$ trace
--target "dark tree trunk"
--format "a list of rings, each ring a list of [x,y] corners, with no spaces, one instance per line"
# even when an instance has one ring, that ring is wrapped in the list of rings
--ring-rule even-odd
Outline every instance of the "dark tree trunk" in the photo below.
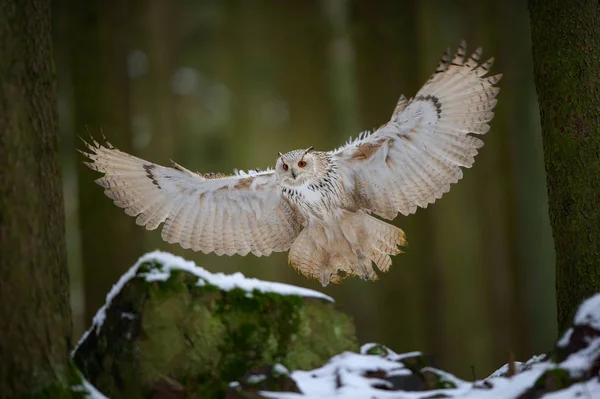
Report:
[[[131,23],[129,2],[89,1],[72,3],[71,12],[72,67],[75,110],[75,130],[78,135],[86,136],[88,128],[95,137],[99,137],[101,128],[111,142],[125,151],[132,152],[132,143],[129,83],[127,71],[127,57],[130,50],[127,42],[132,33],[128,30]],[[78,162],[79,213],[86,308],[85,319],[88,324],[97,310],[104,302],[105,295],[118,278],[141,255],[143,231],[102,193],[102,189],[93,182],[100,176],[86,168],[82,163]],[[76,146],[81,147],[79,140]]]
[[[55,84],[51,46],[50,2],[46,0],[19,1],[15,0],[0,0],[0,294],[0,397],[17,397],[30,394],[53,385],[57,378],[64,378],[68,369],[71,328],[68,271],[66,261],[63,196],[59,165]]]
[[[600,21],[600,4],[595,0],[579,0],[567,2],[560,0],[529,0],[529,7],[531,22],[535,79],[540,109],[549,199],[549,209],[557,256],[556,277],[558,324],[561,330],[567,327],[573,313],[581,301],[600,289],[600,134]]]

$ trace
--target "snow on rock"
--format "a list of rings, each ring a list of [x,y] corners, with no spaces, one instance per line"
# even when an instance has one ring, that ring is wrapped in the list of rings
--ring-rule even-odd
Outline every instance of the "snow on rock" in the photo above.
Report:
[[[277,362],[274,366],[263,366],[254,368],[248,372],[238,381],[230,383],[225,394],[225,399],[237,399],[257,397],[260,391],[267,389],[287,392],[288,393],[300,393],[297,383],[291,378],[288,369]],[[250,396],[251,393],[256,396]]]
[[[580,383],[576,383],[565,389],[560,391],[554,392],[549,393],[544,396],[544,399],[567,399],[578,398],[585,399],[600,398],[600,383],[597,379],[593,381],[587,381]]]
[[[82,336],[72,352],[73,355],[79,346],[88,336],[93,331],[98,333],[105,320],[107,307],[111,304],[114,297],[121,291],[125,284],[138,275],[138,269],[143,263],[154,262],[162,265],[161,270],[153,269],[143,274],[147,281],[162,281],[167,280],[173,270],[181,270],[186,271],[198,277],[198,285],[210,284],[216,286],[225,291],[229,291],[235,288],[244,289],[250,296],[253,291],[276,293],[282,295],[296,295],[304,297],[313,297],[335,302],[332,298],[320,292],[309,289],[281,283],[264,281],[253,278],[247,278],[240,272],[229,275],[222,273],[212,273],[203,268],[198,266],[193,262],[167,252],[154,251],[144,255],[125,273],[121,277],[108,293],[106,297],[105,305],[99,309],[93,319],[92,326]]]
[[[336,398],[361,399],[365,398],[380,399],[422,399],[436,397],[480,399],[502,399],[517,398],[535,383],[536,379],[547,370],[556,366],[552,364],[536,361],[537,357],[524,364],[520,372],[512,377],[489,377],[482,381],[468,382],[435,368],[410,365],[413,359],[422,360],[419,354],[412,353],[401,355],[389,350],[387,354],[368,354],[363,350],[360,354],[348,352],[335,356],[323,367],[309,371],[294,371],[289,375],[296,383],[301,393],[260,391],[261,395],[268,398],[289,399],[304,398],[321,399]]]
[[[85,378],[81,377],[82,379],[81,384],[72,386],[71,389],[73,392],[80,393],[86,393],[85,399],[110,399],[104,395],[99,391],[88,381]]]
[[[524,363],[516,361],[514,362],[513,366],[516,373],[529,369],[532,365],[536,363],[540,363],[547,360],[548,355],[538,355],[531,358],[531,359]],[[509,364],[506,364],[500,368],[490,375],[488,378],[495,377],[505,377],[509,375]]]
[[[517,361],[510,367],[506,364],[484,380],[472,382],[462,380],[448,373],[427,366],[422,355],[417,352],[400,355],[381,345],[373,344],[363,345],[360,353],[345,352],[333,357],[322,367],[308,371],[293,371],[288,375],[295,383],[300,392],[274,391],[265,387],[260,392],[262,397],[285,399],[300,398],[325,399],[329,398],[412,399],[422,399],[436,397],[478,399],[546,398],[551,399],[584,398],[600,398],[600,293],[583,302],[575,317],[574,324],[558,342],[553,356],[538,355],[523,363]],[[238,385],[230,388],[239,392],[242,386]]]
[[[600,332],[600,294],[598,294],[589,298],[582,303],[579,308],[574,319],[575,326],[582,325],[586,325]]]
[[[557,360],[560,362],[559,367],[569,372],[570,377],[576,379],[588,379],[591,375],[597,375],[600,367],[600,294],[596,294],[583,302],[576,313],[574,320],[573,326],[567,330],[561,339],[557,342]]]
[[[361,348],[360,353],[344,352],[333,357],[322,367],[308,371],[295,371],[286,376],[289,380],[288,385],[294,387],[294,393],[280,388],[275,393],[270,385],[257,383],[249,384],[250,377],[259,372],[264,375],[264,368],[250,371],[240,382],[230,385],[226,398],[242,398],[250,392],[259,392],[262,397],[277,398],[410,398],[431,397],[435,395],[445,395],[439,397],[445,397],[468,390],[470,385],[450,374],[426,365],[426,357],[418,352],[403,354],[397,354],[382,345],[366,344]],[[267,374],[267,379],[272,377]]]
[[[151,261],[155,261],[163,265],[161,270],[153,269],[145,275],[148,281],[164,280],[168,279],[172,270],[183,270],[198,276],[200,285],[207,283],[214,285],[225,291],[227,291],[237,288],[242,289],[250,293],[254,291],[276,293],[282,295],[296,295],[306,297],[313,297],[323,299],[334,302],[332,298],[320,292],[309,289],[281,283],[264,281],[253,278],[246,278],[243,274],[239,272],[229,275],[222,273],[212,273],[198,266],[193,262],[166,252],[154,251],[141,257],[132,269],[137,268],[140,264]]]
[[[590,369],[594,367],[593,363],[600,360],[600,338],[596,337],[589,342],[588,346],[577,352],[571,354],[562,362],[558,365],[563,369],[568,370],[571,376],[575,378],[585,378]]]

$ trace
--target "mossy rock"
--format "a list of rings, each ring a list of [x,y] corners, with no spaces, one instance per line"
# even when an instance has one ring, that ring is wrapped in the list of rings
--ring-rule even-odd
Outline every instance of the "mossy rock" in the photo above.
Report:
[[[74,359],[84,376],[102,392],[113,399],[155,396],[153,392],[169,387],[187,397],[221,397],[230,382],[240,379],[248,370],[262,365],[279,363],[293,370],[309,369],[319,366],[336,353],[358,349],[354,327],[350,318],[336,309],[330,298],[318,292],[282,284],[246,279],[238,273],[234,275],[212,274],[178,257],[165,253],[155,252],[146,255],[124,276],[107,297],[107,304],[97,314],[92,327],[81,340],[74,353]]]

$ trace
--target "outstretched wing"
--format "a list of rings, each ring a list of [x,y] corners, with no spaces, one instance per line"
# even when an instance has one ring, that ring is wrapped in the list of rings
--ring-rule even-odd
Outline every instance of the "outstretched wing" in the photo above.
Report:
[[[454,58],[450,59],[449,52],[445,53],[436,71],[414,97],[408,101],[403,95],[399,101],[390,121],[371,134],[366,134],[330,153],[343,174],[352,185],[354,196],[362,208],[388,219],[394,219],[399,212],[405,215],[416,212],[417,207],[425,207],[449,191],[450,185],[463,177],[461,167],[471,167],[479,148],[483,146],[483,142],[469,133],[483,134],[488,131],[499,88],[493,86],[500,80],[501,75],[485,77],[494,59],[478,65],[481,52],[479,48],[465,62],[465,44],[463,41]]]
[[[172,168],[157,165],[118,150],[107,142],[102,146],[92,138],[92,145],[84,141],[89,152],[80,152],[92,161],[85,163],[92,169],[105,174],[95,181],[105,189],[104,193],[130,216],[137,216],[136,223],[150,230],[156,229],[163,221],[162,238],[169,243],[178,243],[183,247],[206,253],[214,252],[218,255],[247,254],[251,251],[255,256],[269,255],[272,251],[287,251],[302,227],[295,210],[281,195],[272,171],[260,172],[230,176],[210,174],[204,175],[192,172],[174,163]]]

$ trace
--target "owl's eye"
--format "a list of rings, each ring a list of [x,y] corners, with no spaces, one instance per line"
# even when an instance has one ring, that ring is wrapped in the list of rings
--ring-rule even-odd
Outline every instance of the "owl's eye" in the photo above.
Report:
[[[282,166],[284,170],[284,171],[288,171],[288,165],[285,163],[284,162]]]
[[[302,160],[298,162],[298,166],[301,168],[304,168],[306,166],[306,162],[303,160]]]

